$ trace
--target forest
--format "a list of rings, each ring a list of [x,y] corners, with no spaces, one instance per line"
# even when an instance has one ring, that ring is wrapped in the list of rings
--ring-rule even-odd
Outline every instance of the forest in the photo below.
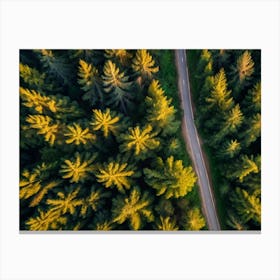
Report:
[[[240,230],[261,230],[261,224],[261,50],[208,50],[188,50],[187,55],[189,66],[191,89],[195,106],[195,122],[203,141],[203,147],[208,157],[220,222],[223,229]]]
[[[19,191],[20,213],[20,230],[38,231],[59,230],[88,230],[92,231],[129,230],[206,230],[207,226],[202,211],[198,193],[197,178],[187,153],[181,131],[182,112],[180,106],[177,84],[177,76],[173,50],[126,50],[122,49],[94,50],[53,50],[39,49],[37,50],[20,50],[19,72],[20,80],[20,174]],[[256,212],[245,215],[241,213],[254,198],[257,203],[261,189],[256,187],[260,166],[258,125],[260,120],[260,111],[255,100],[260,89],[260,84],[255,83],[259,78],[257,68],[253,76],[244,74],[244,80],[231,98],[228,89],[224,89],[225,94],[222,105],[230,108],[231,120],[222,127],[224,114],[219,114],[216,101],[204,103],[208,106],[199,120],[200,125],[209,113],[218,117],[202,129],[205,134],[210,133],[216,120],[220,119],[222,129],[216,135],[219,139],[211,139],[212,148],[219,147],[221,139],[226,137],[228,140],[220,151],[219,163],[226,161],[235,163],[230,167],[236,172],[225,175],[224,193],[233,201],[233,212],[241,215],[230,216],[232,225],[242,218],[241,226],[257,224],[259,217]],[[225,70],[215,73],[216,69],[225,63],[219,53],[203,52],[201,57],[199,66],[204,75],[199,78],[203,84],[205,80],[215,83],[217,79],[226,84]],[[248,97],[242,98],[242,92],[249,90]],[[199,109],[202,110],[203,102],[201,95]],[[253,130],[248,138],[247,129]],[[235,54],[225,54],[230,58]],[[248,117],[247,123],[241,121]],[[231,77],[238,77],[237,72]],[[239,82],[232,79],[228,82]],[[239,166],[244,166],[242,172]]]

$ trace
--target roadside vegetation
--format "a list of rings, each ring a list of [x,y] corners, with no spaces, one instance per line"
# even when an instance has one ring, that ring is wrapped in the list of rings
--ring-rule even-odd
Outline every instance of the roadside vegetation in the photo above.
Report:
[[[195,105],[195,121],[203,141],[203,146],[209,160],[211,174],[219,215],[223,229],[248,230],[259,230],[261,226],[261,54],[259,50],[188,50],[187,54],[192,92]]]

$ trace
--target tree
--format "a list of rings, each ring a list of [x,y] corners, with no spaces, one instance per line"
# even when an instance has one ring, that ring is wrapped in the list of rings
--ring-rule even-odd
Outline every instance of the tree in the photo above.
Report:
[[[230,200],[232,203],[234,208],[237,212],[240,218],[243,223],[247,223],[248,221],[252,220],[258,225],[260,224],[261,220],[261,206],[260,189],[255,190],[252,194],[249,193],[245,190],[240,188],[236,188],[235,192],[230,196]]]
[[[211,89],[210,96],[206,97],[206,101],[208,104],[208,108],[213,108],[217,110],[225,111],[231,109],[233,105],[233,99],[231,96],[231,91],[227,89],[227,82],[224,69],[222,69],[213,77]]]
[[[102,80],[100,79],[97,68],[92,65],[81,59],[79,60],[78,77],[78,82],[81,86],[82,90],[86,93],[83,96],[83,100],[88,100],[90,101],[92,105],[97,103],[99,97],[99,100],[102,105],[103,104],[103,100],[104,98],[101,87]]]
[[[240,152],[241,148],[240,141],[239,143],[236,139],[234,140],[226,141],[223,145],[220,153],[221,157],[227,158],[232,158],[238,154]]]
[[[131,53],[130,53],[124,49],[110,49],[106,50],[105,51],[105,57],[109,59],[113,59],[116,58],[122,65],[127,66],[129,65],[130,60],[132,57]]]
[[[29,115],[26,119],[26,120],[30,125],[31,128],[38,130],[38,134],[40,134],[44,135],[45,141],[49,142],[51,146],[52,145],[53,145],[56,139],[56,137],[58,133],[58,124],[50,124],[54,121],[48,116],[38,115]]]
[[[107,138],[109,134],[109,132],[116,135],[119,129],[119,125],[120,117],[114,112],[107,108],[105,112],[100,111],[102,110],[95,109],[93,110],[94,116],[93,115],[93,120],[90,124],[93,126],[93,130],[97,131],[99,130],[103,131],[103,134],[105,138]]]
[[[127,219],[132,230],[139,230],[143,225],[142,219],[145,218],[149,222],[153,221],[154,217],[152,211],[150,207],[151,202],[150,195],[145,191],[142,196],[139,190],[135,186],[131,191],[129,197],[123,196],[118,196],[115,198],[113,198],[113,210],[112,208],[113,216],[113,221],[119,224],[123,224]]]
[[[69,193],[59,192],[57,194],[58,198],[56,199],[47,199],[47,205],[50,205],[50,209],[52,212],[56,212],[60,215],[70,213],[68,214],[74,215],[77,206],[81,206],[82,204],[82,200],[77,198],[77,194],[79,193],[80,189],[81,188],[77,188],[76,190]]]
[[[248,91],[248,93],[245,98],[244,103],[246,110],[248,113],[249,115],[252,111],[255,113],[261,113],[261,82],[257,82],[252,89]]]
[[[38,212],[39,216],[31,217],[26,223],[26,224],[29,230],[34,231],[40,231],[55,230],[62,229],[62,225],[63,227],[67,222],[67,218],[65,217],[61,217],[59,213],[51,210],[49,210],[45,212],[39,209]]]
[[[254,62],[249,51],[246,50],[237,60],[237,61],[236,65],[232,67],[232,72],[233,80],[238,83],[241,87],[245,85],[246,83],[252,79],[252,76],[254,72]]]
[[[261,133],[261,114],[258,113],[249,118],[246,124],[246,129],[242,135],[243,137],[245,146],[248,147],[251,143],[255,142],[258,137],[260,137]]]
[[[158,134],[152,132],[153,129],[151,125],[148,125],[141,130],[139,126],[137,126],[133,128],[129,128],[128,130],[129,134],[123,134],[119,137],[123,142],[120,146],[120,150],[123,152],[130,151],[134,151],[134,155],[146,154],[151,150],[153,150],[157,148],[160,144],[159,140],[154,137]]]
[[[244,118],[242,112],[241,112],[239,104],[236,105],[230,110],[228,114],[225,115],[225,120],[223,129],[231,133],[236,132],[237,130],[240,126],[241,125]]]
[[[28,65],[23,65],[25,64],[20,63],[19,68],[20,72],[20,76],[27,85],[34,89],[42,89],[44,85],[45,74],[41,74],[37,69],[29,67]]]
[[[108,164],[104,164],[103,168],[99,166],[98,173],[94,175],[97,177],[97,181],[103,184],[106,188],[113,187],[117,187],[118,191],[122,192],[126,189],[130,189],[131,185],[131,177],[136,175],[137,177],[137,173],[134,171],[134,167],[131,166],[126,163],[114,162],[109,162]]]
[[[176,225],[176,221],[171,219],[171,217],[165,217],[165,218],[161,216],[160,215],[159,221],[160,222],[156,223],[156,228],[159,230],[170,231],[174,231],[179,229],[180,228]]]
[[[85,181],[89,176],[89,174],[93,172],[95,168],[94,169],[93,163],[97,156],[96,154],[91,154],[87,153],[82,156],[79,152],[75,152],[75,157],[70,160],[64,160],[64,164],[61,165],[60,173],[62,174],[62,178],[66,179],[70,179],[71,184],[72,183],[76,183]]]
[[[200,210],[197,208],[196,208],[189,210],[187,213],[186,223],[184,227],[188,230],[196,230],[196,231],[200,230],[204,228],[206,224],[205,220],[201,214]]]
[[[148,89],[148,94],[145,99],[145,102],[147,106],[147,118],[148,122],[152,124],[156,128],[158,128],[162,130],[163,135],[170,134],[174,134],[177,130],[179,128],[180,122],[176,121],[176,117],[175,115],[176,111],[173,106],[171,106],[172,99],[169,99],[165,96],[164,91],[161,87],[158,80],[152,80],[152,81]]]
[[[74,125],[68,125],[67,127],[67,131],[63,133],[65,134],[63,135],[69,138],[64,141],[68,144],[74,143],[72,144],[78,145],[82,144],[85,145],[88,141],[92,141],[96,139],[96,136],[89,132],[89,128],[87,128],[83,130],[79,124],[75,123],[72,124]]]
[[[230,227],[235,230],[247,230],[248,228],[244,222],[235,214],[231,212],[228,215],[228,219],[226,220],[226,224]]]
[[[20,199],[24,199],[24,200],[28,199],[32,197],[32,199],[29,205],[31,207],[37,206],[47,193],[52,189],[56,187],[61,184],[61,180],[50,180],[51,171],[54,167],[54,164],[48,164],[42,163],[41,165],[37,165],[32,171],[27,170],[27,169],[22,172],[22,174],[19,186],[20,186]]]
[[[130,90],[132,84],[129,80],[129,76],[125,76],[125,72],[120,72],[120,70],[111,60],[107,60],[104,66],[104,75],[102,75],[104,91],[109,94],[105,97],[107,97],[106,105],[115,107],[120,108],[123,112],[127,113],[127,107],[131,105],[131,101],[133,97],[128,91]]]
[[[183,166],[182,160],[174,160],[174,156],[169,156],[165,162],[159,157],[155,166],[154,169],[144,168],[144,172],[145,178],[146,183],[157,191],[157,195],[163,195],[167,199],[173,197],[178,198],[184,196],[193,189],[195,183],[197,178],[196,177],[191,166],[187,168]]]
[[[142,80],[146,81],[151,79],[153,74],[158,72],[159,71],[159,67],[157,66],[155,66],[155,62],[152,57],[147,51],[148,50],[140,49],[142,50],[137,50],[136,55],[132,61],[132,68],[137,75],[141,77],[140,83],[140,85]]]

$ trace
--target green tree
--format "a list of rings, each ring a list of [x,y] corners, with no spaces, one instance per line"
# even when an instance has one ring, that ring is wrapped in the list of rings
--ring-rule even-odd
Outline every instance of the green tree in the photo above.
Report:
[[[247,223],[248,221],[252,220],[257,224],[259,225],[261,221],[261,206],[260,189],[255,190],[252,194],[249,193],[245,190],[240,188],[236,188],[235,192],[230,196],[230,200],[232,203],[234,208],[237,212],[239,217],[243,223]]]
[[[195,183],[197,178],[196,177],[191,166],[189,167],[184,167],[182,161],[183,160],[174,160],[174,156],[169,156],[165,162],[159,157],[154,169],[144,168],[145,179],[146,183],[157,191],[157,195],[163,195],[167,199],[173,197],[178,198],[184,196],[193,189]]]
[[[37,69],[29,67],[28,65],[25,65],[21,63],[20,64],[19,66],[20,76],[25,83],[29,86],[34,89],[42,89],[44,85],[45,74],[41,74]]]
[[[103,104],[104,100],[103,101],[104,98],[102,90],[102,81],[100,77],[99,78],[98,70],[95,66],[81,59],[79,60],[78,77],[78,82],[85,93],[83,96],[83,100],[87,101],[88,100],[90,101],[93,106],[98,100],[99,98],[100,103]]]
[[[131,101],[133,98],[132,94],[129,92],[131,88],[132,84],[129,80],[129,76],[126,76],[124,72],[120,72],[120,70],[111,60],[107,60],[104,66],[104,75],[102,75],[104,91],[109,94],[105,97],[107,97],[106,105],[115,107],[120,108],[123,112],[127,113],[127,107],[131,106]]]
[[[240,141],[239,143],[236,139],[234,140],[226,141],[222,146],[222,148],[220,152],[221,157],[226,158],[232,158],[237,155],[238,155],[241,149]]]
[[[252,143],[256,141],[261,135],[261,114],[257,113],[257,114],[248,119],[244,133],[242,134],[244,143],[247,148],[251,143]]]
[[[143,217],[149,222],[153,221],[154,217],[150,206],[151,202],[150,195],[145,191],[142,196],[140,192],[137,188],[133,188],[130,193],[129,197],[123,196],[118,196],[115,198],[113,198],[113,221],[119,224],[123,224],[127,219],[132,230],[140,230],[143,225]]]

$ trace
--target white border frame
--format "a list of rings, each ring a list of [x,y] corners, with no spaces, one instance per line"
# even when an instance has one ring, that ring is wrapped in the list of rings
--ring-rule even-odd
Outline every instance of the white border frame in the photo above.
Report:
[[[279,2],[267,0],[253,1],[141,1],[51,1],[1,0],[1,93],[0,106],[1,140],[0,229],[0,279],[133,279],[268,279],[280,279],[279,236],[279,60]],[[26,48],[107,48],[110,46],[116,48],[252,48],[262,49],[262,210],[262,234],[188,234],[170,235],[148,234],[68,234],[18,234],[18,146],[18,50]]]

